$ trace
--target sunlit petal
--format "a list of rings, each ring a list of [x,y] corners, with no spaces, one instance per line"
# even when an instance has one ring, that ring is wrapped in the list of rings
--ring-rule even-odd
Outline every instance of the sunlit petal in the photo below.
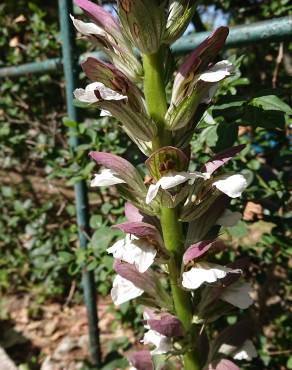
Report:
[[[188,271],[183,273],[182,276],[183,279],[182,282],[183,287],[190,289],[196,289],[200,287],[204,283],[212,283],[220,279],[222,279],[229,273],[240,273],[242,270],[236,270],[223,266],[211,263],[203,262],[198,263]]]
[[[125,183],[125,181],[121,179],[116,175],[109,169],[103,169],[100,173],[95,175],[94,179],[91,181],[90,186],[92,187],[109,186],[122,183]]]
[[[136,287],[133,283],[117,274],[113,282],[113,286],[111,290],[111,296],[113,301],[115,305],[119,305],[126,302],[130,300],[138,297],[142,295],[144,291],[143,290]]]
[[[228,177],[214,182],[213,184],[216,188],[230,197],[233,198],[239,197],[246,188],[248,184],[246,179],[243,175],[239,174],[235,174]]]

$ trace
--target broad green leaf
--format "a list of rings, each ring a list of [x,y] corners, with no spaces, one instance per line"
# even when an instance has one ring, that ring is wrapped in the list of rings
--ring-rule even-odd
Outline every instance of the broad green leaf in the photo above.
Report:
[[[292,114],[292,110],[290,106],[284,102],[278,97],[275,95],[269,95],[265,96],[257,97],[251,100],[249,104],[254,106],[256,107],[260,107],[265,110],[274,110],[283,112],[290,115]]]
[[[105,251],[107,247],[108,247],[110,243],[116,235],[120,235],[120,232],[117,231],[105,226],[101,227],[95,231],[92,237],[91,242],[93,249],[100,251]]]
[[[250,105],[247,105],[244,110],[244,113],[241,119],[240,124],[244,126],[250,125],[256,127],[260,127],[268,129],[273,129],[277,128],[284,129],[285,125],[285,116],[282,111],[272,110],[264,110],[263,108]]]

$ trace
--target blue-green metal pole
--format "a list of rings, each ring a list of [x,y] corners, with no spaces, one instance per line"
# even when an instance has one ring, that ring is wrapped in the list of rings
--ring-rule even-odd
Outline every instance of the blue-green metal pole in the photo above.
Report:
[[[66,94],[67,110],[69,118],[78,122],[78,117],[77,110],[73,103],[73,91],[76,87],[77,76],[78,56],[75,50],[74,36],[71,22],[68,15],[72,12],[72,1],[68,0],[59,0],[59,14],[61,34],[63,63],[66,86]],[[98,322],[96,299],[96,290],[93,272],[89,272],[84,269],[82,275],[82,280],[84,293],[84,297],[87,310],[89,333],[90,352],[92,361],[94,365],[99,366],[101,362]],[[89,215],[87,189],[85,181],[81,181],[74,185],[75,194],[76,208],[80,247],[86,250],[88,242],[87,237],[89,233]],[[74,151],[79,143],[77,135],[71,135],[70,140],[70,146]]]
[[[258,45],[267,42],[279,42],[287,40],[287,41],[292,40],[292,16],[285,16],[287,17],[276,18],[264,21],[236,26],[230,28],[229,34],[225,44],[225,48],[235,48],[257,44]],[[172,48],[175,53],[182,54],[191,51],[206,38],[210,35],[210,32],[201,32],[199,33],[192,33],[181,38],[173,44]]]
[[[292,39],[292,16],[285,16],[287,17],[276,18],[269,20],[255,23],[232,27],[230,28],[230,32],[225,45],[226,48],[233,48],[268,42],[279,42]],[[16,76],[32,73],[43,73],[56,70],[62,64],[62,60],[59,58],[38,62],[24,64],[17,66],[6,67],[0,68],[0,78]],[[209,32],[201,32],[199,33],[192,33],[179,39],[172,47],[173,53],[183,54],[191,51],[211,33]],[[104,59],[104,55],[100,53],[90,53],[100,59]]]

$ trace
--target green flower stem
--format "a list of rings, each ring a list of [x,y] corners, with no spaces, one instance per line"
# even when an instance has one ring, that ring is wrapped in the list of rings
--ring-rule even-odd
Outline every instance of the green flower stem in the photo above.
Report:
[[[165,245],[171,255],[168,265],[172,294],[175,310],[186,331],[189,332],[191,328],[193,314],[191,297],[190,293],[180,288],[178,282],[181,272],[181,267],[182,257],[184,250],[184,239],[182,229],[182,225],[178,220],[177,209],[161,208],[160,219]],[[153,150],[172,144],[171,132],[165,128],[165,116],[167,109],[167,104],[164,81],[163,80],[163,65],[160,53],[143,56],[144,74],[144,92],[148,111],[150,115],[157,124],[158,128],[158,134],[153,140]],[[184,367],[185,370],[199,370],[200,368],[197,354],[193,351],[188,351],[183,355]]]
[[[162,70],[163,72],[163,66],[161,53],[157,52],[159,53],[153,54],[144,54],[142,55],[144,70],[144,92],[149,115],[151,116],[156,123],[158,128],[157,136],[153,140],[153,151],[163,146],[171,145],[171,132],[165,129],[165,115],[167,111],[167,103],[164,84]]]
[[[178,317],[182,323],[186,332],[190,331],[192,323],[192,318],[193,314],[191,297],[190,293],[180,288],[178,284],[179,278],[180,280],[182,258],[184,251],[182,224],[178,221],[178,217],[176,209],[166,208],[161,208],[161,214],[160,218],[164,241],[166,247],[171,253],[171,257],[168,265],[171,287],[175,310]],[[200,368],[197,354],[193,350],[185,353],[184,358],[183,356],[185,370],[199,370]]]

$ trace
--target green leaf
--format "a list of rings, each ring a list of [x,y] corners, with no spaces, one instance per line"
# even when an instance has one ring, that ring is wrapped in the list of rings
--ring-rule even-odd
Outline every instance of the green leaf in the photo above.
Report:
[[[215,153],[219,152],[232,146],[233,146],[238,136],[238,127],[236,123],[222,122],[220,123],[219,123],[216,130],[217,138],[216,144],[214,145],[213,149]]]
[[[278,97],[275,95],[268,95],[266,96],[256,97],[249,102],[249,104],[255,106],[255,107],[259,107],[265,110],[267,110],[280,111],[290,115],[292,114],[292,110],[290,106],[284,102]]]
[[[70,262],[74,259],[74,254],[64,251],[60,251],[58,254],[59,258],[61,263],[66,264]]]
[[[156,356],[152,356],[153,366],[154,364],[154,370],[175,370],[176,368],[175,364],[173,364],[171,360],[167,362],[167,356],[165,355],[154,355]]]
[[[237,238],[237,239],[245,237],[248,233],[248,230],[245,223],[243,221],[239,221],[236,226],[232,227],[228,227],[227,229],[229,234],[235,238]]]
[[[93,235],[91,241],[93,248],[99,251],[105,251],[107,247],[108,247],[110,243],[116,235],[120,235],[120,232],[115,231],[108,227],[104,226],[96,230]]]
[[[124,369],[129,366],[129,365],[128,361],[124,358],[118,358],[113,360],[101,368],[101,370],[109,370]]]
[[[287,361],[287,367],[288,369],[292,369],[292,356],[290,356]]]
[[[76,128],[77,126],[77,125],[76,121],[74,121],[68,118],[69,117],[64,117],[63,120],[64,127],[65,126],[69,128]]]
[[[101,215],[93,215],[92,217],[91,215],[90,222],[90,226],[92,229],[96,229],[96,228],[101,226],[103,222],[102,217]]]
[[[250,125],[256,127],[260,127],[268,129],[273,129],[277,128],[284,129],[285,125],[285,116],[282,112],[275,110],[264,110],[263,108],[250,105],[246,105],[243,115],[241,119],[242,120],[241,124],[245,126]]]

